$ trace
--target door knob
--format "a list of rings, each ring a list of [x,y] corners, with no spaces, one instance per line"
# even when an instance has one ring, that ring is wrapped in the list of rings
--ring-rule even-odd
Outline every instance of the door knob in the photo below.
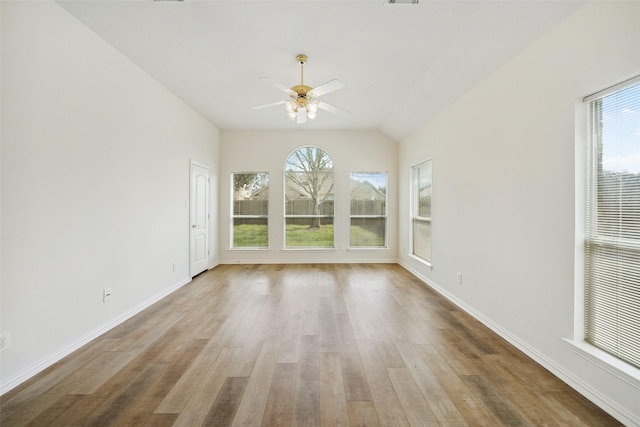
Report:
[[[192,228],[196,228],[197,225],[196,224],[192,224]]]

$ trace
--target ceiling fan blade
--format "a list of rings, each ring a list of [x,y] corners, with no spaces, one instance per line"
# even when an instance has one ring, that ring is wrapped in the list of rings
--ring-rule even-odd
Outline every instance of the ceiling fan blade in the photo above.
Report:
[[[328,111],[335,114],[350,114],[350,112],[346,110],[327,103],[319,100],[318,104],[318,108]]]
[[[295,92],[291,90],[292,89],[268,77],[260,77],[259,79],[265,83],[270,85],[288,94],[294,94],[295,96]]]
[[[260,109],[269,107],[283,104],[287,102],[288,101],[281,100],[283,101],[278,101],[270,103],[251,107],[253,109]]]
[[[335,79],[333,79],[309,91],[316,97],[335,91],[344,87],[344,85],[342,81]]]

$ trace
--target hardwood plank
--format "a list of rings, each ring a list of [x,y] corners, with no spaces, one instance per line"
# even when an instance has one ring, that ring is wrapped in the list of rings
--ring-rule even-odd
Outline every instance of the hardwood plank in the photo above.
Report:
[[[286,328],[289,322],[292,310],[297,309],[304,288],[288,281],[284,275],[280,275],[276,285],[281,289],[281,295],[274,316],[271,321],[270,327],[275,328]]]
[[[339,354],[328,352],[321,352],[319,365],[320,387],[320,418],[322,426],[349,426],[349,418],[342,375],[342,371]]]
[[[371,393],[372,400],[376,402],[397,402],[398,400],[395,390],[390,380],[385,366],[378,353],[377,347],[375,342],[367,340],[359,340],[357,344],[360,357],[369,389]]]
[[[296,379],[298,372],[298,368],[297,364],[280,364],[279,362],[276,366],[270,389],[265,411],[262,420],[262,426],[280,426],[291,425],[293,413],[293,405],[295,394]]]
[[[386,367],[379,354],[377,346],[375,342],[363,340],[358,342],[359,351],[369,387],[373,400],[376,411],[378,423],[382,426],[405,426],[409,424],[388,374]]]
[[[227,377],[227,378],[204,421],[202,425],[221,427],[231,425],[234,418],[249,380],[249,377]]]
[[[440,384],[451,400],[470,426],[479,426],[498,425],[498,420],[492,416],[484,405],[481,399],[468,388],[450,365],[448,360],[443,357],[438,351],[436,347],[431,345],[417,345],[416,349],[425,362],[430,368]]]
[[[122,351],[119,355],[108,362],[95,367],[91,374],[87,376],[85,380],[72,389],[66,391],[69,393],[82,394],[91,394],[122,371],[133,361],[141,355],[147,360],[155,357],[164,346],[164,342],[161,338],[171,327],[183,317],[183,313],[177,313],[172,315],[162,316],[156,321],[146,322],[149,329],[141,337],[136,334],[136,340],[127,351]]]
[[[391,402],[386,402],[374,401],[377,416],[380,427],[403,427],[410,426],[409,421],[408,421],[403,408],[399,400]]]
[[[481,375],[480,365],[481,357],[474,348],[468,345],[456,332],[449,329],[442,329],[438,340],[433,343],[443,357],[451,366],[458,375]]]
[[[355,342],[355,336],[348,315],[345,313],[338,313],[334,315],[334,323],[336,327],[336,332],[338,339],[338,346],[343,345],[348,342]]]
[[[487,355],[482,359],[486,362],[482,365],[484,374],[491,377],[493,386],[496,390],[504,395],[511,395],[516,389],[521,399],[512,400],[513,406],[517,407],[521,415],[527,419],[531,424],[552,426],[559,425],[556,420],[561,418],[559,414],[555,414],[552,406],[547,405],[545,401],[539,398],[539,391],[532,389],[527,383],[523,383],[518,376],[513,374],[510,367],[505,367],[501,355]]]
[[[58,383],[51,383],[52,379],[49,375],[45,375],[42,380],[42,384],[38,382],[34,384],[24,391],[7,402],[7,412],[3,403],[1,412],[2,420],[1,424],[6,423],[10,425],[25,425],[48,409],[67,394],[66,390],[72,390],[77,387],[77,384],[84,382],[101,363],[108,363],[113,359],[119,356],[120,352],[111,352],[107,351],[99,353],[89,361],[83,364],[74,371],[68,370],[63,368],[63,372],[72,371],[67,377],[59,376],[54,376]],[[41,385],[40,391],[37,385]]]
[[[353,331],[354,337],[357,339],[372,339],[372,333],[366,321],[364,316],[359,308],[353,291],[343,294],[345,305]]]
[[[397,343],[400,352],[411,375],[417,386],[427,400],[432,413],[441,425],[452,426],[466,426],[467,424],[463,416],[462,416],[453,402],[446,393],[438,380],[429,367],[419,355],[414,345],[409,343]]]
[[[65,395],[58,400],[35,418],[27,422],[11,418],[2,423],[2,425],[14,426],[25,425],[37,426],[42,425],[46,425],[52,427],[66,427],[71,417],[68,415],[78,408],[82,408],[91,397],[87,395]]]
[[[318,310],[319,324],[318,328],[319,342],[319,352],[338,352],[338,340],[336,326],[334,320],[334,313],[333,313],[331,297],[319,297]]]
[[[196,339],[184,345],[182,354],[176,356],[171,362],[163,363],[164,368],[158,378],[145,392],[135,396],[135,405],[133,405],[120,417],[120,422],[124,424],[135,425],[142,425],[152,422],[156,420],[164,422],[175,422],[177,416],[153,416],[154,411],[179,379],[193,362],[200,354],[206,346],[207,340]]]
[[[567,425],[577,425],[584,426],[595,425],[600,427],[615,426],[621,426],[619,422],[582,396],[572,391],[555,391],[551,392],[545,392],[540,396],[550,405],[558,405],[566,411],[557,411],[562,414],[562,419],[566,421]]]
[[[29,380],[10,391],[0,397],[0,402],[2,406],[2,411],[0,414],[0,422],[10,415],[24,404],[30,401],[45,392],[52,394],[56,394],[50,390],[62,382],[67,381],[69,376],[88,363],[89,363],[98,355],[111,348],[117,339],[111,338],[104,338],[104,336],[98,338],[42,372],[37,376]]]
[[[301,328],[302,335],[317,335],[319,330],[318,302],[319,294],[319,285],[317,281],[317,276],[316,271],[312,270],[307,276],[305,287],[305,292],[303,298],[303,313],[302,330]]]
[[[204,377],[203,373],[207,372],[211,366],[216,366],[214,363],[222,351],[222,349],[215,347],[211,347],[211,341],[178,380],[154,412],[159,413],[180,413],[185,407],[193,394],[198,388]]]
[[[275,370],[283,334],[283,329],[270,329],[263,345],[248,383],[238,411],[233,423],[234,426],[245,426],[250,425],[257,426],[261,425],[271,385]]]
[[[359,426],[376,427],[380,425],[374,404],[370,401],[353,401],[348,403],[348,411],[350,422],[352,426]]]
[[[319,366],[318,337],[315,335],[306,335],[301,338],[300,360],[298,370],[298,376],[296,386],[292,422],[292,426],[319,426],[321,422],[319,379]]]
[[[394,342],[387,332],[384,326],[377,330],[374,336],[374,341],[380,357],[386,369],[395,367],[400,368],[405,366],[403,359]]]
[[[157,413],[167,412],[171,410],[176,410],[179,414],[174,425],[177,427],[183,426],[187,427],[201,425],[207,417],[215,401],[221,393],[226,393],[222,390],[228,378],[227,374],[236,361],[241,349],[237,348],[225,348],[220,350],[219,356],[210,364],[201,366],[205,370],[199,372],[202,379],[192,393],[181,399],[177,399],[172,396],[171,403],[178,402],[183,406],[178,410],[164,402],[154,411]]]
[[[526,420],[512,404],[502,395],[496,391],[489,380],[477,375],[466,375],[461,378],[469,388],[482,399],[485,406],[503,426],[526,426],[530,424]]]
[[[439,423],[430,409],[428,404],[407,368],[387,368],[388,372],[408,421],[411,426],[435,426]]]
[[[268,329],[274,316],[280,296],[280,292],[273,292],[260,311],[254,318],[253,324],[250,332],[243,344],[240,358],[229,375],[232,376],[249,376],[254,368],[255,364],[265,345],[269,345],[269,341],[267,341],[267,337],[270,332],[276,331],[281,335],[281,329]],[[278,340],[278,350],[280,347],[280,342],[282,337],[280,336]]]
[[[81,419],[89,418],[88,425],[94,426],[123,425],[130,424],[122,417],[127,413],[131,406],[140,404],[139,398],[145,393],[158,378],[163,370],[167,366],[164,364],[150,364],[122,389],[115,393],[98,407],[93,410],[91,414],[82,414]],[[70,425],[76,425],[75,421],[66,418]],[[80,412],[77,408],[74,414]]]
[[[373,400],[362,363],[356,341],[348,341],[341,344],[340,353],[343,380],[345,385],[345,393],[347,401],[371,401]]]
[[[303,316],[302,305],[298,303],[298,306],[292,309],[287,326],[286,326],[279,356],[278,363],[296,363],[299,361],[300,343],[302,332]]]

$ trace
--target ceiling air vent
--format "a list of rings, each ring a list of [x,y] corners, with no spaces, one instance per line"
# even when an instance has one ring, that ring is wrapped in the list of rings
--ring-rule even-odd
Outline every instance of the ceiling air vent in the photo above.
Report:
[[[419,0],[386,0],[386,3],[389,4],[418,4],[419,2]]]

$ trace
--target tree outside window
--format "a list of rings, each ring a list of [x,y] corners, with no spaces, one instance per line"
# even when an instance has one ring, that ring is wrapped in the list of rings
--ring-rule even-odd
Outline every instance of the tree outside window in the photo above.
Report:
[[[330,156],[322,149],[311,146],[306,146],[295,151],[288,157],[285,166],[285,247],[334,247],[334,181],[333,162]]]

